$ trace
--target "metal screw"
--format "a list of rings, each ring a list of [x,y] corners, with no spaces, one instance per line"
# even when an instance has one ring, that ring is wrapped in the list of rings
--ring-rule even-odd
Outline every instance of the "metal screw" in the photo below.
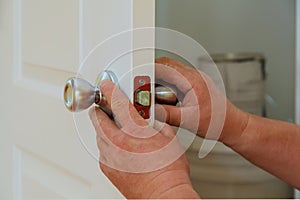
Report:
[[[139,85],[141,86],[145,85],[145,80],[143,79],[139,79]]]
[[[140,110],[139,113],[142,117],[143,116],[145,115],[145,111],[144,110]]]

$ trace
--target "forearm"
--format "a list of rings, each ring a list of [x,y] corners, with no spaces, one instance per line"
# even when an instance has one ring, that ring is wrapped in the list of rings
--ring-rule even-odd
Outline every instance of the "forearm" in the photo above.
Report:
[[[300,127],[294,124],[273,120],[252,115],[249,115],[246,126],[240,135],[236,134],[239,137],[233,138],[233,137],[228,140],[225,139],[223,142],[251,162],[287,182],[297,188],[300,188],[300,175],[299,171],[300,167]]]

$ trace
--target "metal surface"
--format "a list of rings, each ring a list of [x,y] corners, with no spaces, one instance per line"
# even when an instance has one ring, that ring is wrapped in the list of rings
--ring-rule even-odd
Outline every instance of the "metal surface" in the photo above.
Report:
[[[103,71],[98,77],[96,81],[96,86],[92,86],[90,83],[83,79],[74,77],[67,80],[64,90],[64,103],[67,109],[72,112],[78,112],[86,109],[90,107],[94,103],[98,105],[102,108],[105,105],[105,101],[101,93],[100,82],[104,80],[110,80],[116,84],[118,83],[116,76],[110,71]],[[161,104],[176,105],[178,101],[177,99],[175,90],[168,87],[162,86],[157,86],[155,89],[155,96],[156,102]],[[141,99],[145,96],[141,94],[140,99],[141,103],[145,101]],[[103,108],[105,110],[108,108]]]
[[[68,79],[64,89],[64,99],[66,108],[71,111],[74,112],[80,111],[86,109],[92,105],[95,101],[95,97],[97,92],[97,88],[93,87],[91,84],[84,80],[79,78],[72,78]]]
[[[109,80],[116,84],[118,87],[118,80],[115,74],[111,71],[103,71],[103,72],[99,74],[97,78],[95,83],[96,87],[100,87],[100,85],[101,81],[105,80]]]
[[[93,104],[102,105],[100,104],[104,101],[103,100],[102,94],[100,88],[100,82],[104,80],[110,80],[116,84],[117,84],[117,80],[113,72],[109,71],[105,71],[98,75],[96,82],[96,86],[91,85],[90,83],[83,79],[74,77],[67,80],[64,90],[64,103],[67,109],[72,112],[78,112],[84,110],[88,108]]]
[[[161,86],[157,86],[155,89],[155,98],[157,103],[161,104],[176,105],[178,101],[176,91],[169,87]]]
[[[143,106],[150,106],[151,104],[151,95],[149,91],[146,91],[140,90],[136,92],[136,97],[135,101],[139,104]]]

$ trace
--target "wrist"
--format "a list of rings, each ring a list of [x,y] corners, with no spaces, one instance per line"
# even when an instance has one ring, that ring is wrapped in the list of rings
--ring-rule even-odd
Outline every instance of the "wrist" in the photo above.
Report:
[[[166,198],[199,198],[197,193],[193,190],[190,180],[189,175],[186,171],[176,170],[174,171],[170,171],[163,173],[156,177],[150,182],[148,183],[148,187],[146,188],[152,188],[147,190],[148,193],[147,198],[161,198],[159,199]]]
[[[193,188],[190,184],[182,184],[171,188],[168,190],[164,192],[160,195],[159,194],[158,199],[198,199],[200,198],[196,191]]]
[[[233,147],[238,141],[248,125],[249,121],[251,115],[250,114],[239,109],[232,104],[228,101],[227,103],[226,116],[224,126],[219,140],[226,145],[230,147]]]

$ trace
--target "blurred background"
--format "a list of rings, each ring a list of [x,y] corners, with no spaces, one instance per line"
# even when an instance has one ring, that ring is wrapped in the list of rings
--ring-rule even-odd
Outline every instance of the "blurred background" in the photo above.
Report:
[[[216,0],[156,0],[156,26],[172,29],[183,33],[193,38],[205,48],[215,61],[219,68],[223,77],[227,94],[230,100],[240,108],[252,113],[286,121],[294,122],[295,110],[295,77],[295,62],[296,4],[295,0],[228,0],[224,1]],[[198,139],[189,149],[188,154],[191,165],[191,177],[195,188],[203,198],[293,198],[293,191],[291,187],[265,172],[257,168],[232,151],[221,144],[217,145],[212,153],[204,159],[196,158],[202,140]],[[164,52],[157,52],[157,56],[164,56]],[[175,58],[177,56],[166,54]]]
[[[262,53],[266,59],[266,70],[267,74],[266,87],[266,93],[272,97],[276,103],[274,106],[268,106],[267,113],[269,117],[289,121],[294,121],[294,93],[295,53],[295,0],[250,0],[228,0],[224,1],[214,0],[167,0],[159,1],[156,1],[156,26],[173,29],[181,32],[191,37],[200,43],[210,54],[223,53],[230,53],[251,52]]]

